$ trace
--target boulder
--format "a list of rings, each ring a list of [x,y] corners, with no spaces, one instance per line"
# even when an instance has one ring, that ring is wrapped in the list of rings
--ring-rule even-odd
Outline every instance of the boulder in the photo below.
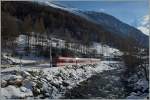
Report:
[[[21,79],[17,79],[15,80],[10,80],[8,81],[8,85],[15,85],[20,87],[22,84],[22,80]]]
[[[11,75],[7,81],[8,83],[8,85],[14,85],[21,86],[22,84],[23,77],[19,75]]]
[[[32,91],[34,96],[38,96],[41,92],[41,90],[36,87],[35,88],[34,86]]]
[[[19,79],[22,80],[24,78],[22,76],[18,75],[11,75],[9,79],[10,81],[13,80]]]
[[[24,87],[20,87],[20,91],[22,92],[26,92],[27,90],[28,89]]]
[[[65,87],[69,86],[69,83],[65,81],[64,82],[63,80],[62,85]]]
[[[30,76],[30,73],[26,71],[21,71],[21,75],[24,77]]]
[[[22,85],[28,89],[31,89],[32,90],[35,85],[36,87],[36,83],[31,80],[26,79],[26,81],[25,79],[22,83]]]
[[[7,86],[7,81],[3,80],[1,80],[1,86],[2,88]]]

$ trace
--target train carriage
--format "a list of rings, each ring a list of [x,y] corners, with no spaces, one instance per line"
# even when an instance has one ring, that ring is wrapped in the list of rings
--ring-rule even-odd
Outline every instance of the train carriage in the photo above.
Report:
[[[54,58],[53,61],[53,66],[62,67],[60,66],[73,65],[81,65],[92,64],[96,64],[100,62],[100,59],[92,58],[80,58],[66,57],[56,57],[58,58]]]

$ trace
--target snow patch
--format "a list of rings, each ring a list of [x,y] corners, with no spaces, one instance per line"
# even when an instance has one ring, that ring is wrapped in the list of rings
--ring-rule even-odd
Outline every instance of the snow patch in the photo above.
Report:
[[[19,99],[31,96],[33,96],[33,94],[31,90],[29,89],[27,89],[24,87],[19,88],[11,85],[5,88],[1,88],[2,93],[1,91],[2,98],[12,99],[21,98]]]
[[[111,56],[109,57],[113,56],[111,57],[116,56],[122,56],[123,54],[124,53],[115,48],[113,48],[109,46],[100,44],[101,43],[94,43],[93,46],[93,48],[95,48],[99,54],[103,54],[105,56]]]

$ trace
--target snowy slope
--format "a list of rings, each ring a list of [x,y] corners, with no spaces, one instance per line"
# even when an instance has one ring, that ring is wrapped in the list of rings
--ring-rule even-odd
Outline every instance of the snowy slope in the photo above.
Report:
[[[102,45],[99,43],[94,43],[93,46],[93,48],[95,48],[99,54],[104,54],[102,55],[111,57],[118,56],[122,56],[123,54],[124,53],[119,50],[115,48],[113,48],[107,45]]]
[[[137,28],[143,32],[145,34],[149,36],[150,30],[150,15],[146,15],[146,17],[145,15],[141,21],[140,26],[139,24]]]

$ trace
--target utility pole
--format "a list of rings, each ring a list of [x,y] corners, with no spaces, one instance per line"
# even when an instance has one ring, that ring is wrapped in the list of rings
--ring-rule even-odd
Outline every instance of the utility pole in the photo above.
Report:
[[[52,41],[50,36],[48,40],[49,42],[48,41],[49,45],[49,53],[50,63],[50,67],[52,67]]]

